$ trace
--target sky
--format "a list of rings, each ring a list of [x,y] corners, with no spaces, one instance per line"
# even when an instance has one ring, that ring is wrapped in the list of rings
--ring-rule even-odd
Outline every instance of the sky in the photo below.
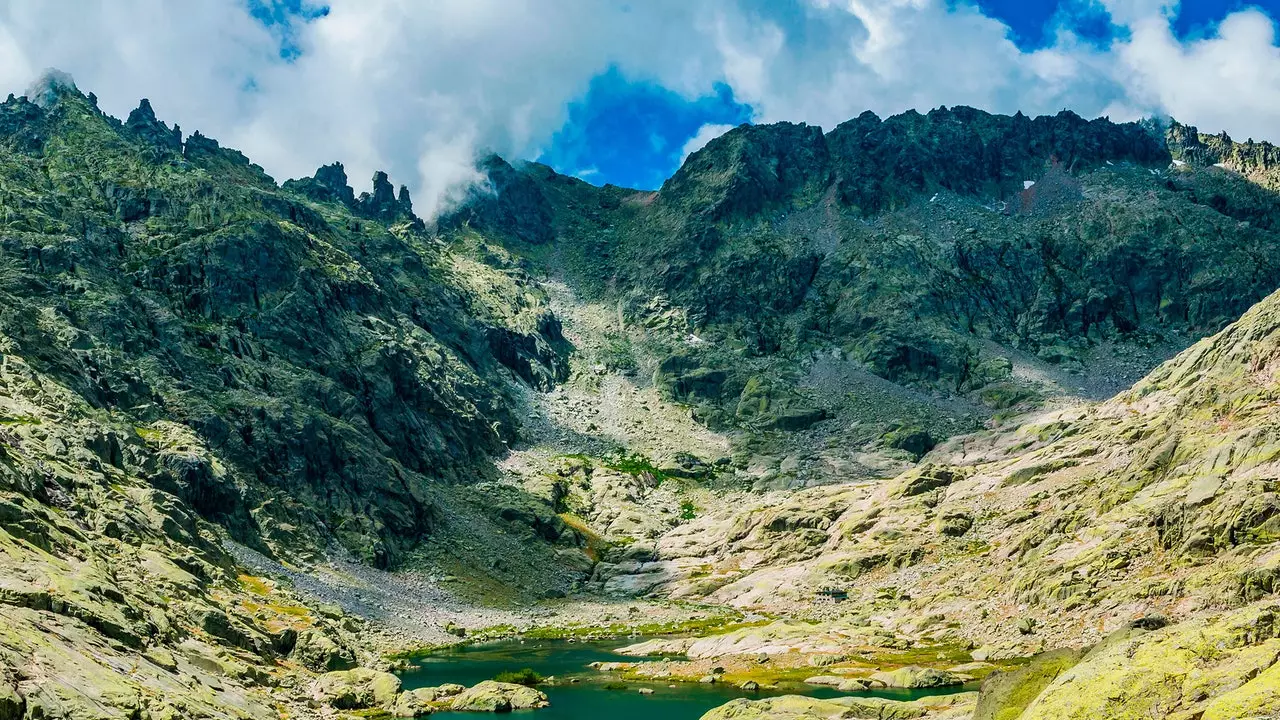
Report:
[[[146,96],[161,118],[242,150],[279,180],[311,174],[321,164],[344,161],[358,193],[378,168],[413,190],[416,208],[428,216],[447,207],[479,181],[474,159],[484,151],[541,162],[590,182],[656,189],[692,151],[741,122],[796,121],[831,127],[868,109],[881,115],[964,104],[995,112],[1054,113],[1068,107],[1083,116],[1129,120],[1159,114],[1233,137],[1280,140],[1280,49],[1276,42],[1280,0],[759,0],[61,0],[0,0],[0,94],[22,93],[47,67],[69,72],[83,92],[95,92],[103,109],[122,118]]]

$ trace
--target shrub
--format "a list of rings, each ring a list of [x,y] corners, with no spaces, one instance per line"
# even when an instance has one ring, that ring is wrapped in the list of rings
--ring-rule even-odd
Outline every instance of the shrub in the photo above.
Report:
[[[525,668],[517,671],[507,671],[501,672],[494,676],[494,680],[498,682],[517,684],[523,685],[531,687],[541,684],[545,679],[542,675],[530,668]]]

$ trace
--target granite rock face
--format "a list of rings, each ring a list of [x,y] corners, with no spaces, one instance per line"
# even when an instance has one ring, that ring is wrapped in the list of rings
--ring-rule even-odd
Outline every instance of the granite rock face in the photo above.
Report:
[[[492,712],[545,706],[540,691],[497,683],[404,692],[371,653],[361,619],[318,607],[282,582],[244,570],[245,545],[293,567],[347,553],[377,569],[441,558],[450,582],[556,601],[570,593],[678,598],[782,614],[709,638],[653,642],[633,651],[684,654],[697,677],[751,688],[763,666],[799,659],[838,689],[946,687],[1039,647],[1090,643],[993,676],[974,711],[981,717],[1234,717],[1275,713],[1277,525],[1275,402],[1280,234],[1275,148],[1179,126],[992,115],[961,107],[881,119],[868,113],[830,130],[792,123],[738,127],[709,143],[656,192],[592,186],[536,164],[481,158],[482,181],[429,223],[416,216],[410,192],[379,171],[358,195],[338,162],[280,186],[238,151],[163,123],[146,100],[121,123],[59,75],[0,105],[0,717],[279,717],[281,701],[415,717],[443,707]],[[970,694],[943,701],[769,699],[733,701],[708,717],[961,717],[976,706]],[[1047,415],[1007,425],[1053,391],[1070,400]],[[863,653],[895,661],[850,666]],[[1130,390],[1114,393],[1182,349]]]

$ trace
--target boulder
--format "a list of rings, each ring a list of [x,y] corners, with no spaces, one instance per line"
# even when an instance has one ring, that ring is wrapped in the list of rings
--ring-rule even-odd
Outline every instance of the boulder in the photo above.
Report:
[[[172,652],[161,646],[153,646],[144,651],[143,657],[150,661],[159,667],[169,672],[176,672],[178,668],[177,662]],[[1,713],[0,717],[4,717]]]
[[[293,649],[290,654],[291,659],[316,672],[325,672],[352,669],[355,665],[354,653],[317,628],[309,628],[299,632]]]
[[[396,698],[391,710],[392,715],[399,718],[415,718],[427,716],[433,712],[434,708],[433,703],[439,699],[435,692],[438,688],[419,688],[400,693]]]
[[[876,673],[871,676],[871,680],[882,682],[888,687],[912,689],[933,688],[961,685],[964,681],[962,677],[944,670],[914,666],[904,666],[893,671]]]
[[[841,692],[860,692],[875,688],[882,687],[882,682],[866,678],[850,678],[842,681],[836,688]]]
[[[548,706],[549,702],[545,694],[535,689],[521,685],[494,681],[484,681],[458,694],[451,704],[451,708],[456,711],[491,712],[507,712],[512,710],[535,709]]]
[[[414,692],[420,697],[425,699],[429,702],[435,702],[454,697],[465,691],[466,687],[460,684],[448,683],[437,686],[420,688],[405,692]]]
[[[902,483],[901,496],[908,497],[919,495],[937,489],[946,487],[963,478],[960,472],[952,469],[930,465],[926,465],[906,474]]]
[[[938,529],[941,534],[954,537],[958,537],[967,533],[973,527],[973,520],[971,516],[965,513],[949,513],[941,516],[938,523]]]
[[[312,699],[338,709],[353,710],[394,707],[400,687],[400,679],[389,673],[363,668],[356,668],[351,670],[329,672],[319,677],[313,684],[311,690]]]

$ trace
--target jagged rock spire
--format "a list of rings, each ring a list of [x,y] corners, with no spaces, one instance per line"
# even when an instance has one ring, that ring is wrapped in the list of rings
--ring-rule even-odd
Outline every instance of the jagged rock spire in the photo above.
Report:
[[[383,171],[376,171],[372,179],[373,189],[372,194],[362,193],[359,199],[360,211],[364,214],[390,220],[395,218],[400,212],[400,207],[395,195],[395,189],[389,181],[387,173]]]
[[[349,206],[353,204],[355,199],[354,192],[349,184],[345,169],[341,162],[336,162],[318,168],[314,176],[317,183],[330,191],[336,199]]]
[[[176,152],[181,152],[182,146],[181,131],[176,125],[172,130],[163,122],[157,119],[153,109],[148,99],[143,98],[136,109],[131,111],[125,123],[125,127],[156,146]]]
[[[318,168],[313,177],[290,180],[283,184],[285,188],[302,194],[319,202],[340,202],[359,215],[388,222],[403,219],[418,220],[413,213],[411,199],[407,187],[401,185],[398,196],[385,171],[376,171],[372,178],[373,192],[364,192],[357,198],[348,183],[348,177],[342,163],[336,162]]]
[[[412,207],[412,203],[409,190],[406,186],[402,184],[399,189],[398,201],[400,206],[403,211],[411,215],[413,214]]]

